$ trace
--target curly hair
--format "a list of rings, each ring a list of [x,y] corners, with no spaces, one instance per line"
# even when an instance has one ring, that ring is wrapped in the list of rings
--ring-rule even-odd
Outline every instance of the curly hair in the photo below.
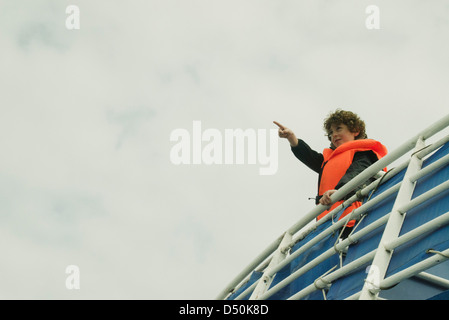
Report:
[[[359,132],[359,135],[355,137],[356,140],[363,139],[367,139],[367,136],[364,121],[359,118],[358,115],[350,111],[346,111],[338,108],[335,112],[329,114],[325,120],[323,127],[330,141],[331,140],[330,133],[331,126],[333,125],[343,124],[347,126],[350,132]]]

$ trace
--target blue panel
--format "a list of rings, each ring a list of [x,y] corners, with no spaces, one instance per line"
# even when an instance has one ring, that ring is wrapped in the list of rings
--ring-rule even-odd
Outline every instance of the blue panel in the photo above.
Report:
[[[419,279],[413,276],[412,278],[404,280],[400,283],[390,288],[382,290],[380,294],[382,298],[394,300],[423,300],[428,299],[437,295],[446,289],[446,288],[430,282]],[[448,279],[449,279],[449,260],[433,267],[425,272]]]
[[[338,255],[334,255],[321,263],[304,274],[272,296],[270,299],[275,300],[283,300],[288,298],[311,284],[319,277],[339,263],[339,259]],[[296,258],[288,265],[278,272],[273,281],[271,288],[319,255],[333,247],[339,235],[335,233],[328,236],[319,242],[314,246]],[[292,248],[292,253],[297,250],[331,225],[330,220],[322,225]],[[316,291],[304,299],[315,300],[324,299],[321,291]]]
[[[445,291],[439,294],[428,299],[429,300],[449,300],[449,290],[448,290],[446,291]]]

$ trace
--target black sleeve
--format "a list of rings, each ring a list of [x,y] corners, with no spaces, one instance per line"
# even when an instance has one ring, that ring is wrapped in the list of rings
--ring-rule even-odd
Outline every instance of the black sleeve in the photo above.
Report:
[[[340,188],[360,173],[371,165],[378,160],[377,157],[373,151],[364,151],[362,152],[356,152],[354,155],[353,161],[347,170],[345,174],[340,180],[335,189],[339,189]],[[362,183],[349,194],[344,198],[347,199],[363,188],[364,183]],[[374,180],[370,178],[369,183]]]
[[[317,152],[313,150],[302,140],[298,138],[298,145],[294,147],[291,147],[292,152],[298,159],[315,172],[320,173],[321,171],[321,166],[324,160],[323,154]]]

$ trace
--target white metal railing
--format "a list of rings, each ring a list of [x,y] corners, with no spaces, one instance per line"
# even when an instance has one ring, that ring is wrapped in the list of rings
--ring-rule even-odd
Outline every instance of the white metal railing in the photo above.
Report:
[[[386,249],[383,244],[387,242],[392,241],[397,238],[400,232],[403,222],[405,218],[403,212],[399,208],[411,201],[415,185],[415,181],[411,181],[410,176],[418,173],[422,166],[423,159],[418,157],[416,152],[411,158],[404,177],[400,187],[391,212],[389,215],[387,223],[372,263],[373,265],[377,266],[380,279],[383,279],[386,273],[391,257],[391,251]],[[379,292],[377,289],[373,291],[373,285],[367,282],[365,282],[359,299],[376,299]],[[420,150],[426,146],[423,138],[419,137],[416,143],[415,150]]]
[[[372,286],[365,284],[362,291],[348,298],[367,299],[377,299],[380,290],[413,276],[417,276],[430,267],[449,258],[449,250],[434,253],[431,257],[416,264],[389,277],[384,278],[391,256],[391,250],[412,239],[449,223],[449,212],[403,235],[398,237],[405,212],[449,188],[449,180],[411,200],[414,186],[417,180],[431,173],[449,162],[448,155],[421,170],[422,161],[425,157],[449,141],[449,134],[425,148],[424,144],[427,139],[449,126],[449,114],[435,123],[408,140],[395,150],[376,162],[345,185],[331,196],[332,204],[343,198],[352,190],[374,176],[380,171],[413,149],[415,150],[409,159],[369,185],[318,221],[315,221],[316,217],[329,208],[329,206],[318,205],[309,212],[274,241],[231,281],[216,298],[224,299],[237,290],[248,280],[254,270],[263,271],[263,275],[235,299],[243,299],[251,293],[250,299],[267,299],[309,270],[333,255],[340,252],[370,232],[385,224],[385,228],[378,248],[344,266],[321,277],[309,286],[293,295],[290,299],[300,299],[319,289],[324,288],[334,281],[371,261],[380,269],[380,289],[374,291]],[[392,211],[361,229],[355,230],[349,237],[337,244],[303,266],[274,286],[268,289],[276,273],[296,258],[328,235],[342,228],[349,220],[358,219],[380,202],[397,193],[397,196]],[[344,207],[361,198],[369,195],[382,180],[383,184],[407,167],[404,179],[367,202],[347,216],[329,227],[290,255],[287,253],[291,248],[322,224],[331,219]],[[313,225],[303,230],[312,221]]]

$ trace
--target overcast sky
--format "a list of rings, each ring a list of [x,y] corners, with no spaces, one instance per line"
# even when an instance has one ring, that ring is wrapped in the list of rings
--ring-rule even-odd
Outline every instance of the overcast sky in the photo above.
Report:
[[[295,159],[286,140],[278,140],[278,171],[273,175],[259,175],[259,164],[225,165],[173,165],[169,152],[175,144],[169,137],[173,130],[183,128],[192,133],[193,121],[201,121],[202,129],[214,128],[224,133],[225,129],[274,130],[273,119],[286,125],[318,151],[329,145],[321,126],[326,115],[337,108],[352,110],[366,121],[368,137],[381,141],[391,151],[409,137],[447,114],[449,99],[449,4],[445,1],[435,1],[213,0],[137,0],[127,1],[93,0],[62,1],[38,0],[28,1],[0,0],[0,283],[0,299],[213,299],[257,254],[315,205],[306,198],[315,196],[317,176]],[[74,3],[80,8],[80,30],[66,29],[66,7]],[[366,29],[366,6],[375,4],[380,10],[380,30]],[[80,289],[68,290],[65,285],[68,265],[77,265],[80,271]]]

